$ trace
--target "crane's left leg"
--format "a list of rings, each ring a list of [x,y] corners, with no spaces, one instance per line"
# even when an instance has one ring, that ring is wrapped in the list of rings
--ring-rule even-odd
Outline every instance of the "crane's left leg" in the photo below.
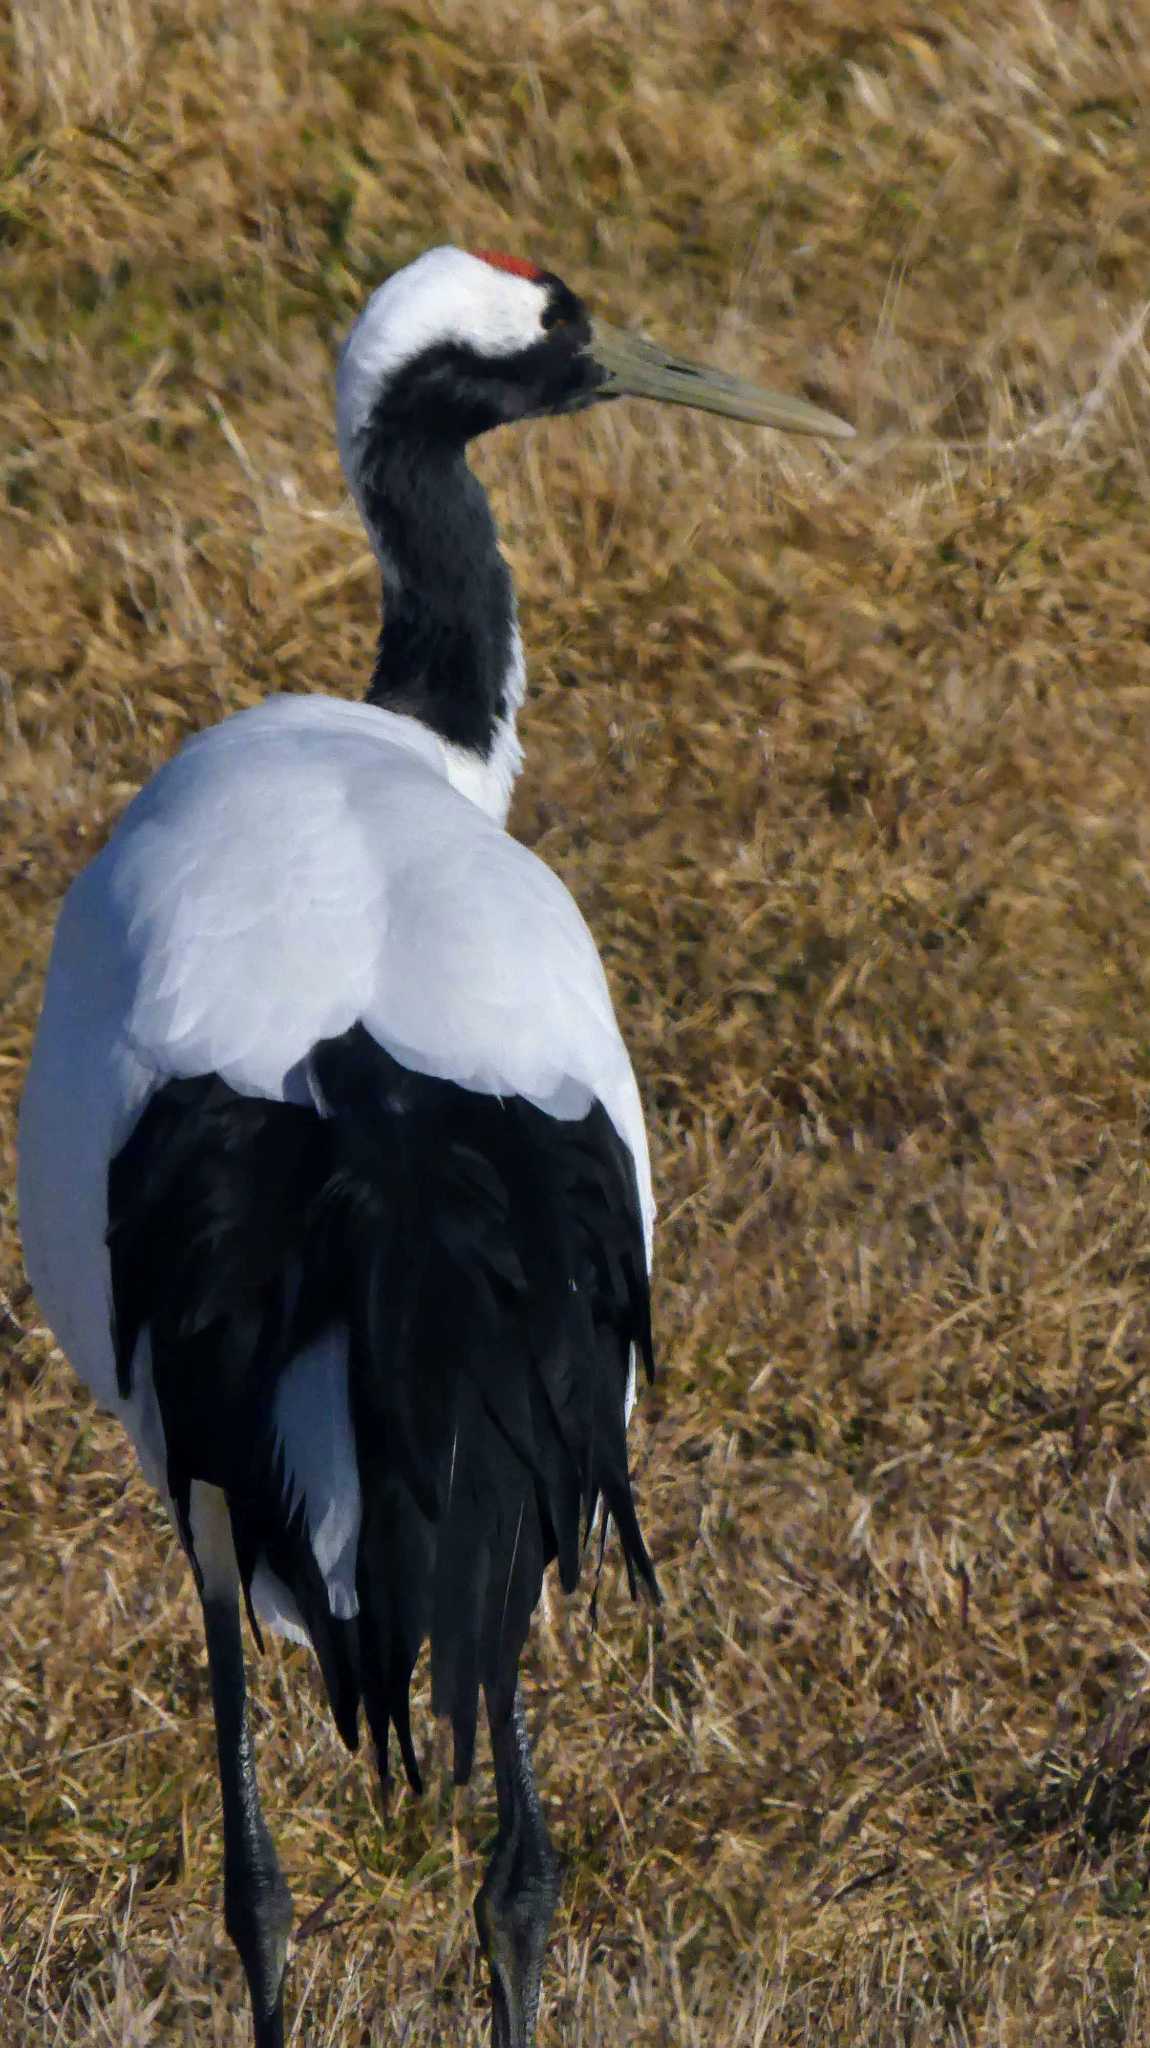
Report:
[[[192,1524],[214,1706],[224,1831],[224,1921],[244,1967],[252,2008],[254,2048],[284,2048],[283,1988],[293,1904],[261,1808],[246,1695],[238,1580],[225,1499],[219,1489],[193,1484]]]
[[[538,2011],[540,1983],[545,1947],[560,1888],[560,1864],[547,1831],[536,1786],[527,1731],[518,1689],[514,1685],[506,1696],[486,1695],[498,1799],[499,1831],[496,1845],[475,1904],[476,1923],[492,1977],[492,2048],[532,2048]]]

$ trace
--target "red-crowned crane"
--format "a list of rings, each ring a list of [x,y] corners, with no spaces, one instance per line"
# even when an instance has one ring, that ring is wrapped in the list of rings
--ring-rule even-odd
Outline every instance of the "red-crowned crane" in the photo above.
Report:
[[[549,1561],[572,1590],[597,1507],[616,1525],[631,1584],[656,1585],[632,1501],[625,1439],[638,1358],[651,1371],[648,1273],[653,1207],[640,1101],[591,934],[562,883],[506,831],[525,679],[514,595],[486,498],[465,457],[469,441],[493,428],[633,393],[817,436],[851,433],[832,415],[685,361],[596,322],[558,276],[518,260],[439,247],[394,275],[369,298],[339,358],[337,398],[341,461],[380,564],[385,612],[366,702],[283,695],[196,736],[140,793],[63,903],[22,1111],[20,1203],[28,1271],[48,1320],[82,1379],[125,1426],[187,1549],[203,1609],[222,1789],[226,1924],[248,1976],[256,2048],[280,2048],[291,1901],[260,1806],[246,1699],[240,1610],[313,1644],[338,1732],[354,1747],[361,1703],[383,1774],[392,1729],[411,1785],[421,1782],[409,1720],[409,1680],[429,1640],[432,1708],[453,1723],[455,1779],[469,1777],[482,1690],[492,1743],[500,1829],[475,1910],[490,1973],[495,2048],[530,2048],[559,1873],[537,1794],[517,1685],[518,1662]]]

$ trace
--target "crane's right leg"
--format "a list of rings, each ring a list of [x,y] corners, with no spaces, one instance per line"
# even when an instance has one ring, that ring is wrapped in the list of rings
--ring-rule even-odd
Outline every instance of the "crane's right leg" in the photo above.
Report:
[[[215,1718],[224,1832],[224,1884],[225,1924],[244,1967],[251,1999],[255,2048],[284,2048],[283,1991],[292,1903],[261,1808],[246,1693],[239,1597],[240,1588],[225,1497],[218,1489],[193,1484],[192,1527],[199,1576]]]
[[[492,2000],[492,2048],[533,2048],[545,1947],[560,1888],[560,1864],[549,1838],[535,1781],[529,1741],[518,1688],[513,1682],[505,1694],[487,1692],[487,1702],[497,1789],[499,1828],[496,1846],[475,1904],[476,1923],[490,1971]]]

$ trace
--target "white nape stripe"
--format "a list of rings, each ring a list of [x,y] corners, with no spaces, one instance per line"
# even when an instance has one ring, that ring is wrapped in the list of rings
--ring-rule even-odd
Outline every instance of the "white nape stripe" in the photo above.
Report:
[[[523,751],[517,735],[514,719],[509,717],[498,720],[491,754],[485,758],[470,749],[443,742],[447,779],[452,788],[467,798],[498,824],[506,822],[514,786],[523,760]]]
[[[496,723],[492,748],[486,759],[471,750],[443,742],[447,779],[451,787],[471,800],[500,826],[506,823],[514,787],[525,758],[517,729],[517,715],[526,695],[526,667],[516,608],[512,610],[510,655],[504,678],[505,713]]]

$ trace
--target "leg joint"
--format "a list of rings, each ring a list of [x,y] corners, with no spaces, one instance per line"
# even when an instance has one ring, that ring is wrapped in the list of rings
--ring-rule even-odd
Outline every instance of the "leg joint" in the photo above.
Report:
[[[225,1878],[224,1915],[226,1929],[239,1955],[249,1984],[254,2014],[261,2018],[278,2007],[286,1967],[287,1947],[293,1916],[292,1897],[277,1867],[271,1871],[251,1870]]]

